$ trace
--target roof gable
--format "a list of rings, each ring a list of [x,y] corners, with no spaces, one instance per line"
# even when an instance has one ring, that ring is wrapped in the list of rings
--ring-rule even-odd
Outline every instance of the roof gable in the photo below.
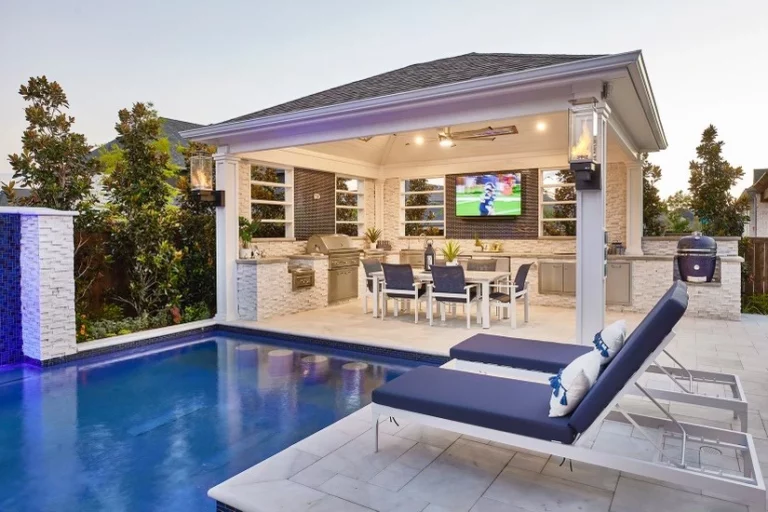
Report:
[[[219,124],[259,118],[340,104],[360,100],[384,96],[479,78],[545,67],[599,57],[603,55],[512,54],[500,53],[470,53],[464,55],[415,64],[310,95],[262,110],[234,118]]]

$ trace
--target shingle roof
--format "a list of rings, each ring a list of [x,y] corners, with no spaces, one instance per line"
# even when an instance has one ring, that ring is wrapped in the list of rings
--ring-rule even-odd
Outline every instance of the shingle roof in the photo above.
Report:
[[[200,127],[205,125],[162,117],[160,118],[163,122],[163,129],[164,135],[169,139],[172,163],[183,168],[185,164],[183,156],[177,151],[177,146],[186,146],[188,141],[179,134],[182,131]],[[108,150],[119,144],[119,138],[106,143],[103,147]],[[99,148],[94,150],[94,154],[98,154]]]
[[[262,110],[231,119],[225,122],[241,121],[338,104],[359,100],[383,96],[501,74],[539,68],[604,56],[602,55],[509,54],[499,53],[471,53],[463,55],[415,64],[327,90]]]

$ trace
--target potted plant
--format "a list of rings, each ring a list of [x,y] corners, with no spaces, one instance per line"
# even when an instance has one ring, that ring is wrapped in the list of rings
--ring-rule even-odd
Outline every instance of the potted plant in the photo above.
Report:
[[[259,224],[258,220],[250,221],[246,218],[241,216],[239,219],[239,237],[241,245],[240,244],[239,255],[240,259],[250,259],[252,256],[252,252],[251,243]]]
[[[381,238],[382,230],[374,227],[370,227],[366,229],[364,237],[365,237],[366,248],[376,247],[377,241]]]
[[[461,247],[458,241],[453,240],[449,240],[444,245],[441,250],[447,266],[453,266],[458,265],[458,257],[461,253]]]

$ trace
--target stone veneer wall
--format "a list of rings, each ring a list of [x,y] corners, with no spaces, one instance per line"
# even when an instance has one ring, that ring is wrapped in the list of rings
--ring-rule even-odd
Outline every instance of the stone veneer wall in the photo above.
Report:
[[[328,305],[328,259],[292,259],[290,263],[311,266],[315,269],[315,285],[311,288],[295,291],[291,290],[291,277],[288,271],[288,261],[281,258],[255,261],[238,262],[237,271],[238,314],[240,319],[262,321],[271,317],[324,307]]]
[[[649,255],[675,255],[677,251],[677,246],[680,236],[664,236],[660,237],[643,237],[642,242],[642,249],[644,254]],[[733,256],[738,254],[738,245],[739,237],[715,237],[717,244],[717,254],[720,256]]]
[[[627,195],[627,171],[626,166],[622,163],[612,163],[608,165],[608,171],[606,177],[606,228],[609,238],[609,242],[614,242],[618,241],[627,244],[626,235]]]
[[[45,209],[29,208],[9,208],[0,210],[0,228],[3,240],[1,281],[3,286],[3,306],[0,310],[0,345],[1,363],[19,362],[21,356],[24,360],[38,363],[76,353],[73,218],[71,213]],[[13,357],[4,358],[8,346],[13,351]]]

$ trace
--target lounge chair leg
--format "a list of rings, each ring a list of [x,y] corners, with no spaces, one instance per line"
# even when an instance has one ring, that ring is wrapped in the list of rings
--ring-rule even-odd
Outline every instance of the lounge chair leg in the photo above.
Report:
[[[373,419],[374,427],[373,425],[374,437],[374,451],[378,453],[379,429],[379,415],[375,413],[373,415]]]
[[[414,305],[415,315],[415,321],[416,325],[418,323],[420,307],[420,301],[417,299]]]

